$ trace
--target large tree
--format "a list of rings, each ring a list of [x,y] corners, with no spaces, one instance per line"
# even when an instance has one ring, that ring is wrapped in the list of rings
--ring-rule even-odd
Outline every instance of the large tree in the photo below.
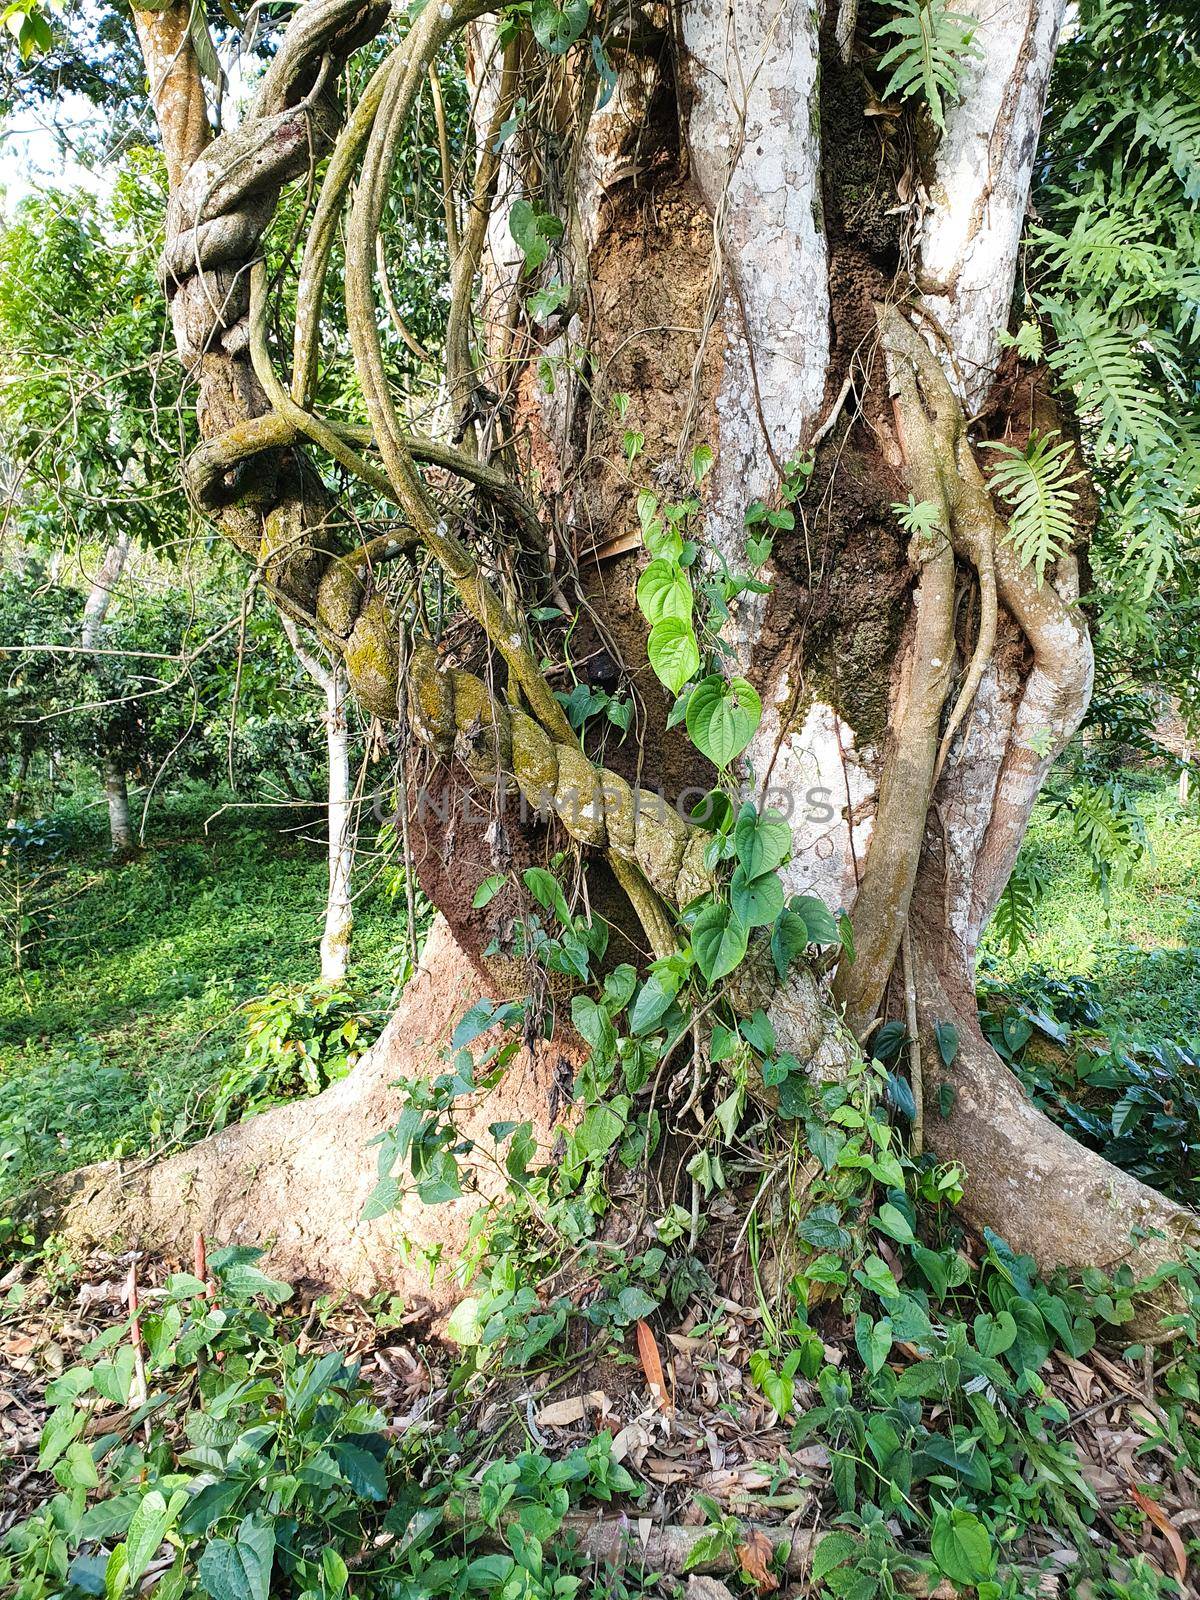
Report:
[[[837,1073],[882,1018],[909,1018],[925,1142],[966,1169],[966,1213],[1043,1263],[1159,1264],[1194,1226],[1189,1214],[1074,1142],[1031,1105],[976,1026],[974,957],[1051,764],[1081,723],[1094,679],[1084,588],[1097,499],[1083,484],[1078,399],[1096,451],[1120,474],[1144,421],[1105,410],[1153,336],[1080,298],[1013,301],[1063,0],[905,4],[601,6],[540,0],[496,19],[482,0],[431,1],[405,24],[374,0],[305,0],[282,36],[244,121],[213,138],[192,4],[167,2],[135,16],[173,190],[162,278],[204,442],[189,463],[192,490],[284,612],[340,657],[354,695],[401,752],[400,832],[440,923],[375,1059],[312,1106],[270,1113],[141,1175],[132,1188],[89,1179],[76,1214],[90,1229],[273,1238],[291,1265],[355,1281],[420,1280],[406,1246],[451,1240],[466,1224],[407,1201],[392,1218],[359,1223],[376,1164],[367,1143],[394,1115],[393,1077],[426,1071],[469,1002],[534,986],[522,869],[578,846],[574,891],[663,973],[686,974],[700,1018],[749,943],[728,994],[736,1011],[766,1003],[779,1040],[815,1073]],[[392,317],[381,231],[412,172],[412,120],[440,61],[465,48],[473,130],[461,159],[440,139],[450,273],[436,437],[413,426],[412,333]],[[817,896],[853,923],[839,961],[789,958],[821,918],[748,883],[755,869],[682,807],[718,780],[786,813],[791,839],[762,846],[787,895]],[[555,1041],[534,1040],[471,1125],[522,1116],[548,1131],[563,1060],[578,1062],[560,1008]],[[306,194],[294,266],[268,272],[261,255],[281,194]],[[679,1101],[718,1069],[698,1023]],[[347,478],[378,502],[366,533],[335,493]],[[1102,137],[1134,138],[1123,112]],[[327,380],[352,357],[354,387]]]

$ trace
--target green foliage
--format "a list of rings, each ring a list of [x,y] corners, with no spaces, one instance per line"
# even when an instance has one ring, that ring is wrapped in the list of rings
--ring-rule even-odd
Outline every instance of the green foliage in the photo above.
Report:
[[[945,514],[943,508],[931,501],[917,502],[911,493],[907,501],[893,503],[891,508],[904,531],[914,538],[927,540],[936,536],[946,537],[946,531],[943,525]]]
[[[143,148],[130,151],[105,204],[81,191],[26,198],[0,238],[0,412],[10,464],[23,474],[18,520],[24,534],[60,548],[72,537],[106,546],[120,533],[148,546],[167,546],[187,529],[186,501],[178,491],[180,374],[159,354],[171,338],[167,313],[156,278],[157,257],[162,245],[166,179],[160,156]]]
[[[959,101],[972,59],[982,59],[982,53],[974,42],[976,19],[953,11],[947,0],[901,0],[896,14],[875,31],[873,38],[896,39],[877,64],[879,72],[892,71],[882,93],[885,99],[897,94],[903,99],[921,97],[937,130],[945,131],[944,101]]]
[[[1024,449],[995,442],[986,446],[1002,456],[991,472],[991,487],[1012,507],[1006,534],[1023,564],[1033,566],[1039,587],[1043,581],[1047,567],[1055,563],[1069,548],[1075,529],[1074,507],[1080,497],[1071,487],[1084,475],[1073,467],[1074,455],[1072,443],[1056,435],[1041,435],[1034,429]]]
[[[1035,972],[1024,979],[1017,997],[985,995],[981,1021],[993,1046],[1019,1076],[1033,1100],[1081,1142],[1183,1204],[1195,1207],[1200,1199],[1200,1172],[1194,1159],[1200,1146],[1200,1034],[1177,1039],[1159,1036],[1106,1017],[1099,984],[1085,978],[1055,978]]]
[[[227,796],[202,792],[164,800],[141,856],[121,867],[98,866],[108,853],[99,813],[84,805],[21,831],[26,875],[54,875],[43,903],[45,919],[33,964],[0,974],[0,1195],[19,1195],[41,1174],[198,1136],[243,1110],[242,1092],[267,1096],[272,1072],[282,1092],[305,1092],[301,1069],[285,1046],[277,1059],[267,1049],[247,1083],[245,1006],[281,980],[284,992],[302,996],[314,970],[326,885],[324,853],[248,811],[230,809],[213,818]],[[402,930],[381,898],[367,893],[356,904],[352,1005],[335,999],[326,1020],[303,1011],[288,1039],[323,1038],[316,1072],[340,1067],[385,1017],[394,984],[407,969]],[[362,1013],[353,1047],[337,1034]]]
[[[758,693],[747,680],[737,677],[729,679],[715,673],[703,679],[692,691],[687,701],[686,722],[689,735],[699,751],[720,768],[726,768],[746,749],[761,719],[762,707]]]
[[[1037,924],[1037,912],[1048,885],[1046,876],[1033,859],[1020,858],[1014,868],[993,914],[992,927],[1011,955],[1028,944]]]
[[[1200,416],[1195,385],[1188,380],[1200,344],[1200,66],[1200,43],[1194,7],[1170,0],[1084,0],[1056,58],[1043,137],[1043,161],[1034,198],[1040,223],[1031,230],[1027,309],[1043,321],[1048,361],[1077,397],[1089,470],[1100,494],[1100,518],[1089,553],[1102,622],[1096,632],[1102,656],[1159,666],[1167,683],[1191,677],[1190,653],[1182,676],[1172,651],[1155,661],[1160,630],[1179,627],[1168,615],[1192,590],[1188,567],[1200,494]]]
[[[44,1508],[9,1531],[0,1550],[0,1583],[18,1600],[134,1593],[150,1569],[159,1596],[207,1595],[210,1600],[266,1600],[270,1594],[387,1596],[468,1593],[518,1594],[526,1600],[571,1600],[582,1583],[556,1534],[572,1504],[634,1492],[634,1482],[612,1456],[612,1437],[604,1433],[557,1461],[532,1451],[489,1463],[477,1476],[453,1463],[485,1442],[469,1430],[428,1440],[392,1433],[355,1361],[337,1350],[300,1352],[297,1326],[279,1318],[293,1291],[265,1276],[255,1264],[260,1251],[236,1246],[209,1255],[210,1285],[184,1272],[171,1277],[153,1308],[141,1313],[146,1388],[141,1390],[127,1324],[114,1326],[84,1351],[84,1360],[50,1385],[54,1409],[42,1433],[39,1465],[54,1485]],[[106,1434],[89,1441],[83,1430],[91,1407],[120,1405]]]
[[[553,55],[565,54],[586,29],[591,11],[586,0],[565,0],[561,6],[554,0],[533,0],[531,19],[532,32],[539,45]]]
[[[274,986],[264,997],[249,1001],[244,1009],[246,1042],[242,1060],[221,1072],[215,1091],[215,1103],[223,1115],[232,1104],[244,1114],[252,1114],[268,1105],[316,1093],[345,1076],[380,1033],[379,1020],[363,1011],[357,996],[343,985],[309,984]]]

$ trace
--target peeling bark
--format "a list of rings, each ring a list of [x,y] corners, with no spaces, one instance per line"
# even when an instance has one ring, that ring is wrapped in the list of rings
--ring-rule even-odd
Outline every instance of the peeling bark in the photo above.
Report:
[[[945,333],[947,360],[969,413],[979,410],[989,390],[999,354],[998,335],[1007,325],[1046,94],[1066,0],[964,0],[955,10],[979,20],[975,40],[984,57],[969,68],[963,101],[948,107],[946,131],[938,147],[930,210],[925,217],[920,243],[921,282],[927,307]]]

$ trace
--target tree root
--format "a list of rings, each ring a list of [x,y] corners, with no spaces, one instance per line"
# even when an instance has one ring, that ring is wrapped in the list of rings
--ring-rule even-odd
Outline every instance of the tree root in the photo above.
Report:
[[[487,1165],[473,1167],[474,1192],[440,1206],[427,1206],[413,1194],[405,1197],[395,1211],[373,1222],[360,1221],[363,1205],[379,1178],[372,1142],[396,1120],[401,1106],[394,1080],[435,1075],[455,1023],[483,995],[482,980],[438,918],[429,936],[424,955],[382,1037],[348,1077],[320,1095],[262,1112],[172,1156],[126,1171],[113,1161],[82,1169],[47,1196],[42,1215],[76,1250],[115,1242],[189,1257],[197,1230],[218,1244],[264,1245],[268,1267],[286,1279],[311,1279],[365,1295],[385,1289],[399,1294],[415,1309],[436,1318],[451,1308],[464,1292],[452,1271],[467,1248],[470,1223],[482,1205],[504,1193],[503,1180]],[[548,1145],[559,1086],[578,1068],[576,1049],[557,1043],[523,1050],[494,1091],[465,1106],[459,1122],[466,1136],[491,1149],[488,1126],[498,1120],[533,1121],[535,1138]]]
[[[920,935],[914,928],[913,949],[924,1074],[925,1142],[943,1158],[960,1163],[965,1173],[962,1212],[975,1227],[993,1229],[1016,1251],[1033,1256],[1042,1270],[1098,1266],[1108,1272],[1125,1263],[1139,1279],[1180,1258],[1185,1244],[1200,1245],[1200,1218],[1075,1141],[1029,1100],[1020,1084],[988,1044],[978,1026],[969,983],[944,973],[936,954],[938,933]],[[950,1021],[958,1032],[958,1050],[949,1068],[943,1065],[935,1029]],[[949,1103],[943,1113],[941,1089]]]

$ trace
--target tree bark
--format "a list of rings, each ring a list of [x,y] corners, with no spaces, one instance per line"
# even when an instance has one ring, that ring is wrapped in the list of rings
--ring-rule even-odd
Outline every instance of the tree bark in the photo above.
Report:
[[[1016,558],[975,453],[983,431],[1011,438],[1067,423],[1037,370],[997,385],[998,335],[1008,316],[1062,0],[969,0],[981,47],[937,146],[909,119],[903,137],[874,114],[870,59],[855,45],[854,8],[685,0],[678,35],[615,45],[619,82],[607,106],[594,112],[586,63],[499,55],[487,23],[473,34],[470,70],[478,91],[472,224],[460,242],[454,283],[480,282],[475,345],[457,329],[451,357],[462,452],[405,435],[391,397],[372,282],[387,179],[411,100],[441,40],[480,14],[468,3],[425,10],[337,136],[337,106],[311,89],[321,57],[336,63],[383,24],[382,8],[349,0],[310,0],[298,10],[247,125],[198,152],[185,84],[157,91],[174,178],[166,274],[180,354],[196,375],[203,446],[192,466],[195,489],[285,608],[341,652],[351,690],[367,712],[406,729],[476,793],[533,792],[547,771],[552,795],[597,794],[583,817],[555,801],[560,825],[627,885],[650,940],[673,937],[670,913],[702,888],[704,841],[676,817],[645,827],[636,787],[661,785],[670,800],[709,776],[666,722],[668,703],[649,674],[634,592],[643,559],[621,535],[638,521],[623,433],[635,427],[659,490],[687,494],[692,447],[708,443],[716,459],[704,489],[704,536],[715,564],[744,565],[748,503],[777,505],[795,451],[812,454],[794,528],[776,535],[769,595],[743,594],[723,627],[730,667],[758,686],[766,711],[745,762],[754,793],[792,808],[793,848],[785,886],[851,912],[858,958],[841,964],[834,995],[859,1036],[903,1003],[904,985],[890,983],[902,941],[910,945],[926,1081],[925,1137],[966,1169],[969,1214],[1053,1266],[1124,1260],[1147,1270],[1195,1226],[1192,1216],[1075,1145],[1031,1105],[975,1027],[972,977],[978,940],[1010,871],[1047,769],[1079,724],[1091,693],[1092,659],[1073,553],[1040,585]],[[585,647],[639,703],[642,736],[601,774],[567,728],[527,639],[529,574],[447,529],[417,463],[431,461],[469,483],[535,556],[541,580],[576,585]],[[369,568],[403,542],[392,534],[349,554],[327,533],[329,497],[296,445],[302,437],[393,502],[457,595],[482,675],[446,665],[428,645],[403,655],[398,622]],[[281,186],[337,138],[304,256],[291,388],[272,371],[262,273],[246,272]],[[329,243],[356,170],[346,252],[349,330],[372,427],[342,431],[309,412]],[[523,309],[530,282],[507,217],[515,198],[555,193],[566,224],[549,266],[571,294],[564,317],[536,325]],[[771,1011],[819,1072],[831,1066],[841,1025],[804,973],[775,993]],[[442,872],[433,898],[478,962],[514,916],[504,896],[483,913],[471,906],[472,884]],[[287,1147],[253,1163],[261,1205],[246,1200],[242,1227],[297,1203]],[[304,1172],[345,1157],[358,1124],[338,1121],[353,1092],[341,1085],[321,1107]],[[311,1259],[331,1269],[328,1188],[291,1226],[322,1235]],[[910,498],[934,504],[937,537],[904,539],[894,507]],[[496,149],[516,71],[528,75],[528,127]],[[206,1190],[224,1165],[203,1151],[187,1155],[198,1206],[220,1215]],[[953,1020],[963,1044],[955,1067],[939,1075],[929,1030]],[[425,822],[423,859],[444,864],[450,832]],[[430,952],[424,982],[461,970],[441,942]],[[473,839],[504,860],[487,805]],[[222,1137],[250,1144],[292,1112]],[[183,1168],[144,1181],[160,1205]],[[416,1240],[442,1230],[413,1214]],[[531,1077],[525,1115],[544,1112]],[[939,1077],[957,1090],[945,1117]]]
[[[130,812],[127,777],[123,767],[115,756],[110,756],[105,759],[104,774],[105,791],[110,831],[111,848],[115,856],[123,858],[134,852],[135,844]]]
[[[347,707],[348,683],[343,663],[337,658],[328,667],[302,643],[294,622],[285,617],[284,626],[297,657],[322,694],[327,757],[327,790],[328,868],[326,905],[320,949],[321,980],[329,985],[344,982],[347,973],[354,918],[351,892],[354,854],[352,795]]]
[[[353,848],[350,757],[347,715],[347,680],[340,661],[331,668],[324,689],[328,776],[327,826],[329,835],[327,904],[320,950],[322,982],[334,984],[345,981],[354,919],[351,892]]]
[[[92,653],[96,651],[115,588],[124,570],[130,547],[130,536],[123,532],[108,548],[85,601],[81,631],[81,645],[84,650]],[[118,858],[130,855],[134,849],[134,837],[130,815],[127,776],[115,750],[105,754],[102,776],[104,782],[110,829],[111,852]]]

